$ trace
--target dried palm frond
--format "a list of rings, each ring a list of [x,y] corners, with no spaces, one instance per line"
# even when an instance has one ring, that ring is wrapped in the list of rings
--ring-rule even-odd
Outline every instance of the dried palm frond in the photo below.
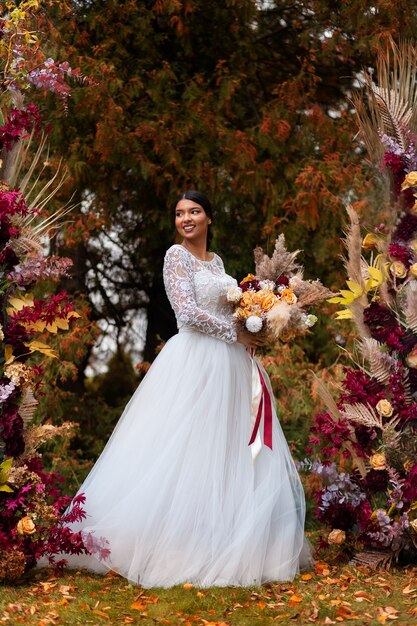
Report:
[[[350,564],[354,566],[365,566],[375,570],[381,568],[389,569],[391,565],[392,561],[394,557],[394,553],[389,551],[376,550],[374,551],[364,551],[356,553],[353,558]]]
[[[376,340],[370,337],[364,337],[360,344],[360,349],[364,358],[369,362],[370,372],[372,376],[382,383],[387,383],[394,369],[397,365],[397,361],[387,353],[381,350],[381,344]]]
[[[364,73],[365,87],[363,91],[354,94],[352,98],[356,113],[361,136],[372,160],[379,162],[383,155],[384,150],[380,138],[380,134],[384,133],[399,145],[406,152],[408,145],[408,137],[405,129],[415,132],[417,128],[417,85],[415,68],[417,64],[417,48],[409,43],[403,42],[398,47],[391,38],[384,50],[378,55],[377,68],[377,85],[375,84],[371,73]]]
[[[301,251],[288,252],[285,245],[285,238],[284,234],[280,234],[275,243],[274,251],[271,257],[268,257],[259,246],[255,248],[254,252],[255,266],[255,275],[261,280],[267,279],[271,280],[272,278],[276,279],[283,274],[293,273],[302,267],[294,261]]]
[[[350,421],[369,427],[383,429],[382,418],[371,408],[361,403],[357,403],[352,405],[345,405],[340,412],[343,417]]]

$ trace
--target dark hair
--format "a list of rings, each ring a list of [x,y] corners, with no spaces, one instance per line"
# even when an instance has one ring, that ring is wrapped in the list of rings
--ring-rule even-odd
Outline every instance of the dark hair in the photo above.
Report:
[[[186,199],[195,202],[201,206],[208,217],[213,221],[213,213],[211,204],[208,198],[204,194],[197,190],[191,189],[180,194],[177,198],[175,202],[175,207],[181,199]],[[207,249],[210,244],[212,239],[212,235],[210,225],[208,226],[207,241]]]

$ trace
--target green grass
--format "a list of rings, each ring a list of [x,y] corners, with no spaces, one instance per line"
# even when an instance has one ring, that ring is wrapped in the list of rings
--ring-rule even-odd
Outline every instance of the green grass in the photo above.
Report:
[[[162,624],[177,626],[263,626],[269,624],[334,624],[343,623],[376,626],[382,623],[417,626],[417,568],[376,572],[366,568],[332,567],[319,563],[316,572],[298,577],[292,583],[267,585],[255,588],[216,588],[204,589],[177,587],[169,589],[145,589],[128,584],[126,580],[115,575],[99,576],[89,575],[84,572],[67,572],[65,576],[56,578],[46,570],[38,571],[25,585],[0,587],[0,623],[13,624],[35,624],[40,626],[52,624],[91,625],[132,623],[147,626]]]

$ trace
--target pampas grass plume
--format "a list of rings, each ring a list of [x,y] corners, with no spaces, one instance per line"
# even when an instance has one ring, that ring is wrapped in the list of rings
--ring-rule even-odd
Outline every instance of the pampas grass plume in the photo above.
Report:
[[[268,326],[274,335],[277,337],[287,325],[289,321],[291,316],[292,306],[282,300],[276,304],[268,311],[266,315],[267,321]]]

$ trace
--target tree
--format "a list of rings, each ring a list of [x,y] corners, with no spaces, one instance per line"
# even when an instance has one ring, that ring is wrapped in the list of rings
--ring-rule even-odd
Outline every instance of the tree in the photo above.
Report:
[[[219,2],[212,0],[160,0],[149,2],[100,0],[77,3],[72,12],[59,20],[59,36],[52,41],[56,53],[64,49],[71,63],[96,78],[97,86],[74,92],[67,116],[51,105],[56,123],[53,133],[53,149],[66,153],[74,182],[86,202],[78,235],[78,285],[72,288],[88,293],[97,320],[108,319],[121,335],[131,312],[145,312],[148,320],[144,357],[152,358],[159,333],[165,339],[174,331],[163,290],[161,272],[164,251],[173,240],[172,204],[179,190],[192,186],[208,190],[217,210],[217,235],[214,243],[232,274],[246,273],[254,244],[272,242],[279,231],[285,230],[289,244],[305,248],[305,266],[331,284],[339,271],[339,235],[344,219],[343,200],[347,198],[364,208],[370,181],[359,154],[351,150],[354,125],[346,99],[362,66],[371,63],[376,43],[390,35],[413,33],[417,22],[416,11],[403,1],[335,3],[329,0],[258,2],[246,0]],[[98,228],[93,216],[99,217],[103,225]],[[78,234],[69,228],[69,237]]]

